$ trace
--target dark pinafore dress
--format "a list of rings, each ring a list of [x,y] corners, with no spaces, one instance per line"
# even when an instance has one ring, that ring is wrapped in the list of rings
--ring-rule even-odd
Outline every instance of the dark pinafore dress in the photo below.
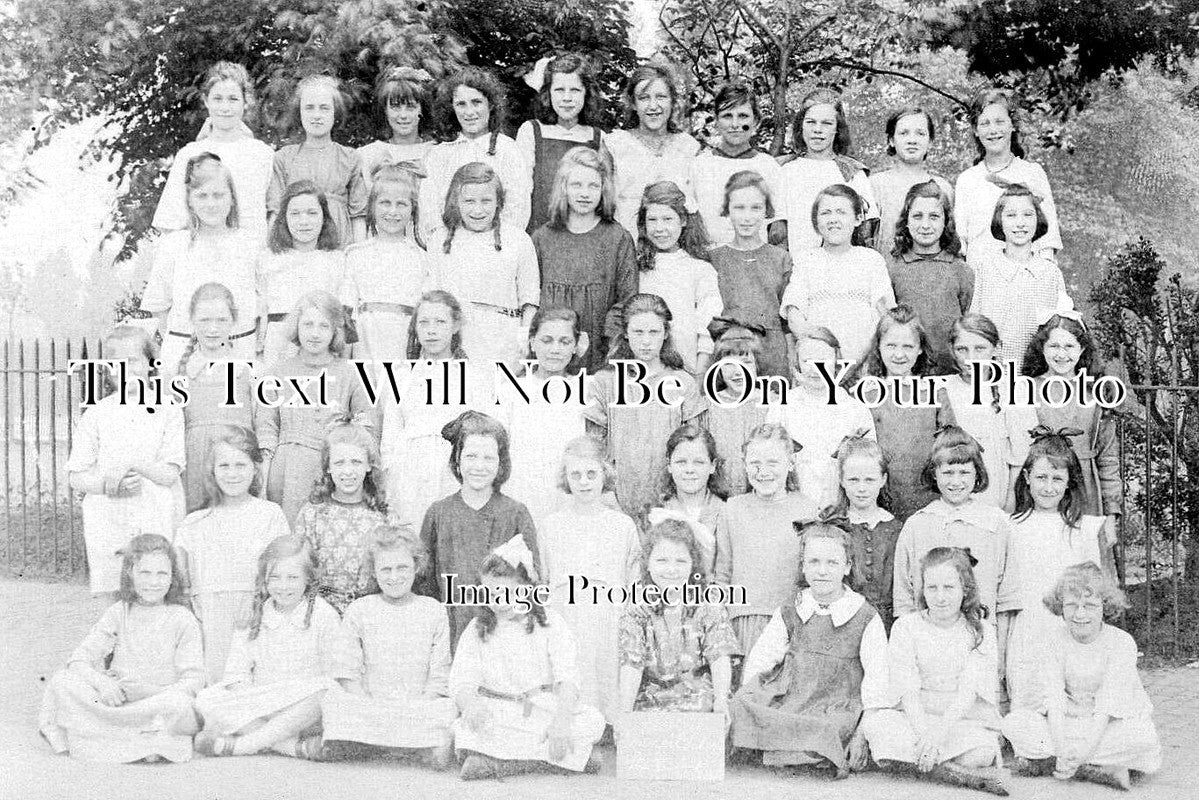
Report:
[[[532,125],[535,143],[533,171],[533,185],[530,216],[527,232],[530,234],[549,221],[549,202],[560,161],[567,151],[577,146],[585,146],[598,151],[601,140],[601,133],[598,127],[594,127],[591,142],[582,142],[543,137],[541,122],[533,120]]]
[[[763,763],[772,766],[814,764],[827,760],[839,771],[847,768],[846,749],[862,714],[861,686],[865,671],[859,656],[861,640],[867,626],[878,614],[868,603],[863,603],[851,619],[835,628],[830,614],[813,614],[805,624],[800,618],[793,602],[781,607],[789,643],[788,652],[778,667],[744,685],[731,702],[733,746],[764,751]]]

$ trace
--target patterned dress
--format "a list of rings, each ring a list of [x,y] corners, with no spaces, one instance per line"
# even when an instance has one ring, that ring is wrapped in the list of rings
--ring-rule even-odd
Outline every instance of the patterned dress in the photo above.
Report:
[[[387,523],[386,515],[369,507],[366,502],[344,503],[330,497],[321,502],[308,502],[300,510],[295,520],[294,532],[307,540],[312,547],[322,571],[319,589],[321,596],[340,613],[353,601],[367,594],[371,585],[371,576],[364,571],[363,559],[372,531],[378,526]]]
[[[1067,293],[1062,272],[1055,263],[1036,256],[1023,263],[1013,261],[1000,250],[973,257],[970,263],[975,273],[975,288],[970,310],[987,316],[994,322],[1000,335],[999,360],[1014,362],[1016,371],[1020,369],[1027,349],[1039,325],[1039,320],[1054,310],[1068,310],[1073,308],[1073,302]]]
[[[634,706],[637,711],[658,710],[662,711],[711,712],[713,707],[714,691],[710,668],[712,662],[737,652],[737,642],[723,606],[702,605],[683,609],[682,615],[668,615],[645,606],[628,606],[621,616],[619,634],[620,665],[642,669],[641,683]]]

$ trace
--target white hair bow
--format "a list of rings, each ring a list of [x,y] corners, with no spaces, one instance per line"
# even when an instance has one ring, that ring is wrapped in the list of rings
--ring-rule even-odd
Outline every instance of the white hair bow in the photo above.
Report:
[[[501,558],[514,569],[523,566],[530,579],[535,582],[538,580],[538,574],[534,565],[533,555],[521,535],[517,534],[505,543],[492,551],[493,554]]]
[[[544,56],[536,62],[530,71],[524,75],[523,79],[526,84],[536,92],[540,92],[544,85],[546,70],[553,56]]]
[[[1076,309],[1063,307],[1057,307],[1059,308],[1049,309],[1038,315],[1036,322],[1038,327],[1047,323],[1056,316],[1072,320],[1080,325],[1085,329],[1087,326],[1083,316]]]

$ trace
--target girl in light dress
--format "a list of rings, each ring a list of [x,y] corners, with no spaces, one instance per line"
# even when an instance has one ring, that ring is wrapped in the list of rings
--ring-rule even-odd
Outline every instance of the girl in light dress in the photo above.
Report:
[[[450,675],[450,689],[461,714],[454,724],[454,746],[463,761],[460,776],[464,781],[545,770],[570,773],[599,771],[600,761],[593,748],[605,729],[603,714],[580,699],[575,642],[567,622],[555,612],[534,603],[522,609],[511,599],[516,589],[530,590],[538,578],[527,542],[517,535],[487,556],[478,568],[479,582],[489,590],[489,601],[466,627],[459,640]]]
[[[977,789],[1002,796],[1008,794],[998,776],[981,770],[999,764],[998,662],[993,628],[984,621],[989,611],[981,604],[969,553],[959,548],[937,547],[921,558],[923,594],[918,610],[896,621],[888,648],[890,679],[900,708],[880,709],[862,726],[874,759],[887,770],[902,771],[914,768],[940,782]]]
[[[430,260],[416,236],[415,221],[417,210],[418,179],[406,166],[382,165],[374,176],[369,196],[367,219],[368,240],[350,245],[345,252],[345,271],[339,299],[350,311],[358,337],[353,349],[354,358],[379,361],[395,361],[405,359],[407,333],[413,309],[424,290],[431,288],[434,280]]]
[[[363,178],[368,193],[372,190],[378,169],[388,166],[402,167],[410,173],[418,184],[425,174],[424,158],[436,142],[422,136],[422,128],[427,131],[432,127],[429,95],[432,78],[424,69],[394,66],[380,72],[375,89],[375,102],[386,123],[386,139],[373,141],[357,149]],[[415,232],[416,207],[414,202],[412,221]],[[368,203],[368,215],[374,203]]]
[[[638,274],[634,241],[628,232],[614,220],[615,200],[612,165],[603,155],[584,147],[574,147],[562,156],[550,201],[548,223],[533,232],[532,239],[539,260],[542,304],[568,307],[579,315],[581,329],[589,335],[589,349],[579,365],[593,375],[605,366],[610,342],[619,332],[620,309],[637,292]]]
[[[117,601],[107,609],[69,659],[67,669],[54,674],[47,685],[39,716],[39,731],[56,752],[91,761],[126,763],[141,761],[188,761],[192,754],[192,736],[198,728],[193,702],[194,694],[205,685],[201,627],[186,607],[174,551],[166,538],[156,534],[140,534],[128,542],[122,553]]]
[[[458,712],[449,694],[450,647],[448,618],[445,608],[433,599],[412,593],[413,580],[428,566],[426,554],[411,530],[379,525],[364,548],[364,571],[370,575],[373,592],[356,600],[346,609],[342,623],[346,665],[335,686],[321,700],[325,761],[388,754],[420,759],[435,769],[446,769],[452,764],[451,725]]]
[[[192,158],[203,153],[212,153],[228,168],[237,200],[239,226],[249,243],[248,253],[252,255],[265,244],[267,235],[266,196],[271,177],[274,153],[271,146],[254,137],[245,124],[246,117],[254,112],[257,105],[253,83],[244,66],[221,60],[207,69],[199,91],[208,117],[201,138],[184,145],[175,155],[153,218],[152,226],[162,232],[185,230],[190,226],[185,184],[187,168]]]
[[[658,182],[646,187],[637,217],[638,242],[639,292],[660,296],[671,310],[673,337],[686,370],[701,376],[711,361],[712,341],[708,333],[708,324],[721,312],[722,302],[716,274],[708,260],[708,242],[700,216],[687,212],[685,195],[672,182]]]
[[[512,476],[506,485],[506,492],[526,505],[539,526],[546,515],[560,508],[565,498],[558,492],[562,444],[583,435],[586,429],[584,411],[586,399],[578,390],[577,369],[578,359],[588,354],[588,333],[579,329],[579,317],[572,309],[558,307],[542,307],[535,313],[530,329],[529,356],[534,362],[531,369],[518,378],[519,389],[506,379],[499,385],[497,416],[508,430],[512,443]]]
[[[717,562],[714,579],[717,584],[745,586],[749,602],[730,611],[742,655],[748,655],[776,609],[790,600],[798,583],[801,562],[796,525],[817,520],[820,509],[816,502],[804,494],[791,467],[795,446],[783,425],[767,423],[752,431],[745,444],[744,457],[751,492],[730,497],[723,507],[716,526]]]
[[[1024,159],[1025,151],[1020,141],[1019,118],[1016,99],[1006,90],[988,89],[982,92],[971,105],[970,121],[978,148],[977,162],[958,176],[954,191],[955,203],[954,218],[968,258],[972,263],[1000,249],[1002,239],[992,222],[998,198],[1013,185],[1023,185],[1038,196],[1045,216],[1045,224],[1032,239],[1031,252],[1056,262],[1056,252],[1063,247],[1052,192],[1045,170],[1038,164]]]
[[[948,202],[947,222],[951,225],[952,187],[946,179],[931,172],[926,164],[930,148],[937,131],[930,113],[921,106],[907,106],[892,112],[885,124],[885,133],[887,141],[886,154],[896,159],[892,168],[870,174],[869,179],[878,207],[879,231],[875,247],[885,257],[890,254],[895,243],[897,228],[902,228],[907,215],[900,212],[910,191],[915,185],[932,182],[943,192]]]
[[[282,199],[289,185],[301,180],[311,181],[327,199],[328,209],[336,230],[340,247],[365,239],[365,220],[367,193],[360,157],[356,150],[333,141],[331,134],[336,125],[345,118],[347,101],[339,81],[329,75],[309,75],[298,82],[291,101],[291,131],[303,135],[300,143],[285,146],[275,153],[271,180],[267,196],[267,211],[272,216],[284,213]]]
[[[1123,594],[1097,564],[1088,562],[1068,567],[1044,599],[1045,606],[1064,623],[1055,627],[1041,661],[1045,698],[1039,710],[1015,709],[1003,720],[1003,734],[1012,744],[1017,759],[1012,769],[1020,775],[1052,775],[1059,780],[1083,780],[1126,790],[1131,787],[1130,772],[1152,773],[1161,768],[1162,750],[1153,719],[1153,709],[1137,670],[1137,644],[1129,634],[1105,621],[1127,607]]]
[[[531,240],[522,228],[507,222],[502,214],[509,195],[494,169],[485,164],[473,161],[454,172],[444,201],[443,228],[429,239],[431,260],[437,285],[449,291],[462,302],[467,320],[463,333],[465,351],[484,369],[479,370],[487,379],[494,371],[494,362],[503,362],[513,368],[524,353],[528,338],[528,327],[540,302],[540,277],[536,253]]]
[[[347,420],[377,431],[376,413],[353,366],[345,359],[344,322],[342,307],[335,297],[321,290],[303,295],[288,320],[289,339],[297,346],[298,355],[275,365],[267,377],[282,383],[261,389],[267,402],[255,417],[256,432],[264,455],[263,468],[266,497],[281,506],[291,523],[322,474],[321,451],[330,425]],[[325,388],[323,404],[312,403],[318,395],[321,379]],[[307,404],[299,398],[302,391]]]
[[[639,360],[645,367],[645,385],[652,391],[663,391],[674,405],[661,404],[652,399],[644,405],[611,405],[617,398],[615,366],[602,371],[592,381],[593,394],[585,411],[589,433],[600,437],[610,449],[617,472],[616,495],[621,508],[627,515],[636,516],[658,495],[655,480],[666,466],[663,444],[672,431],[685,422],[694,421],[702,426],[706,405],[695,380],[686,372],[672,340],[671,311],[659,296],[639,293],[625,306],[623,329],[613,348],[612,360]],[[636,398],[637,387],[632,387],[630,394]]]
[[[870,248],[852,245],[851,236],[865,213],[865,200],[852,188],[843,184],[835,184],[819,190],[806,218],[822,239],[818,247],[791,251],[794,264],[791,280],[783,294],[780,313],[787,321],[792,334],[798,338],[806,329],[825,326],[835,334],[847,359],[856,360],[866,354],[871,331],[885,312],[896,304],[893,289],[882,257]],[[800,219],[792,219],[789,224],[798,224]]]
[[[614,473],[599,441],[583,436],[568,441],[560,458],[558,487],[567,495],[559,510],[540,520],[537,535],[545,584],[551,588],[551,607],[567,622],[578,645],[579,694],[582,701],[600,710],[610,724],[616,721],[618,689],[617,631],[621,608],[616,603],[591,602],[592,592],[630,585],[637,577],[641,554],[638,529],[631,518],[603,503],[603,494],[613,485]],[[572,603],[571,586],[577,590]],[[585,579],[589,588],[580,586]]]
[[[221,362],[235,357],[231,352],[230,335],[237,317],[237,307],[233,295],[222,283],[208,283],[197,288],[190,301],[189,308],[193,332],[190,341],[177,366],[179,375],[188,377],[189,402],[183,407],[186,460],[195,466],[183,472],[187,512],[198,510],[205,503],[205,487],[210,477],[202,468],[216,439],[228,425],[252,427],[254,410],[251,394],[252,375],[244,364],[233,367],[231,386],[229,366]],[[236,405],[225,405],[231,395]]]
[[[344,255],[340,252],[337,229],[324,194],[310,181],[298,181],[287,186],[279,202],[279,211],[272,222],[267,252],[261,254],[257,265],[258,291],[261,298],[261,317],[259,321],[257,350],[259,363],[268,368],[297,354],[297,346],[290,340],[288,317],[302,296],[311,291],[320,290],[336,295],[344,280]]]
[[[1039,426],[1017,481],[1010,549],[1020,577],[1021,609],[1013,619],[1006,661],[1006,680],[1013,709],[1039,710],[1045,703],[1043,655],[1052,644],[1060,624],[1041,602],[1067,567],[1082,562],[1101,563],[1103,517],[1088,515],[1081,467],[1070,443],[1072,429],[1055,431]]]
[[[372,434],[360,426],[343,424],[330,429],[324,439],[321,455],[321,473],[308,499],[295,518],[294,533],[305,538],[314,553],[320,570],[319,594],[341,614],[352,601],[369,592],[371,574],[365,568],[365,551],[372,531],[387,520],[387,508],[378,478],[380,470],[379,450]]]
[[[783,188],[777,198],[780,214],[787,222],[788,249],[797,266],[805,250],[820,246],[823,232],[814,228],[812,209],[821,192],[832,185],[843,184],[851,187],[861,199],[853,219],[845,220],[847,243],[857,227],[863,227],[857,243],[866,244],[873,240],[879,214],[865,165],[848,155],[851,145],[850,131],[840,95],[831,89],[819,88],[805,96],[795,117],[792,133],[795,157],[783,164],[780,184]]]
[[[201,481],[204,497],[201,509],[187,515],[176,533],[174,543],[178,553],[182,585],[203,630],[205,660],[209,682],[221,680],[235,628],[245,628],[252,610],[257,558],[270,542],[290,531],[280,506],[257,497],[260,487],[258,442],[250,428],[228,425],[215,430],[207,453],[192,464]]]
[[[722,463],[713,436],[695,422],[686,422],[671,432],[665,443],[665,464],[659,480],[661,488],[657,503],[643,510],[642,529],[646,530],[667,519],[678,519],[688,523],[699,547],[700,557],[696,565],[709,579],[713,578],[721,547],[716,535],[716,525],[725,502],[726,490],[720,467]]]
[[[660,602],[656,605],[628,605],[621,614],[619,634],[620,674],[619,712],[643,711],[706,712],[727,715],[732,678],[731,656],[738,646],[724,606],[710,604],[684,605]],[[655,586],[664,593],[704,587],[710,583],[706,574],[696,568],[702,553],[687,521],[668,519],[654,525],[647,534],[645,556],[639,578],[643,584]]]
[[[567,52],[538,62],[524,80],[537,93],[536,118],[523,122],[517,132],[515,141],[530,171],[530,183],[532,190],[530,215],[527,230],[530,235],[552,218],[551,199],[562,159],[567,152],[581,145],[597,153],[602,147],[603,135],[596,123],[601,115],[603,101],[591,62],[586,56]]]
[[[320,700],[342,674],[345,648],[337,612],[317,595],[318,566],[311,548],[301,537],[289,534],[273,540],[259,556],[253,608],[249,623],[235,635],[221,682],[211,685],[197,696],[196,708],[204,720],[204,729],[195,739],[195,751],[208,756],[252,755],[266,750],[315,761],[321,757]]]
[[[425,155],[426,176],[421,185],[419,225],[422,236],[434,249],[442,238],[436,234],[451,204],[447,200],[452,179],[461,167],[477,162],[484,164],[496,175],[506,194],[503,209],[496,209],[504,224],[524,233],[529,221],[531,188],[529,167],[516,142],[503,132],[506,121],[506,94],[503,86],[489,70],[470,66],[441,81],[434,97],[433,110],[444,139]]]
[[[1000,342],[998,329],[989,318],[969,311],[952,324],[949,342],[958,370],[958,376],[949,378],[943,383],[957,423],[981,445],[990,485],[980,498],[1009,512],[1014,509],[1016,481],[1030,444],[1029,432],[1037,423],[1035,408],[1027,405],[1001,403],[998,387],[993,387],[989,397],[985,393],[980,404],[974,404],[972,380],[975,370],[1004,369],[997,358]]]
[[[118,387],[90,408],[85,409],[77,425],[67,466],[71,487],[85,494],[82,504],[83,533],[92,593],[109,593],[119,589],[122,562],[120,552],[137,533],[156,533],[170,539],[186,508],[180,474],[185,464],[183,411],[175,405],[140,405],[139,382],[157,375],[152,366],[158,355],[155,346],[144,329],[122,324],[109,331],[102,342],[106,360],[123,361],[126,377],[125,397]]]
[[[1046,229],[1047,219],[1040,200],[1021,184],[1006,189],[996,202],[991,228],[994,237],[1004,242],[1003,247],[972,258],[971,263],[975,273],[975,289],[970,310],[987,316],[995,322],[1001,338],[1001,361],[1019,364],[1040,322],[1052,312],[1073,310],[1073,302],[1067,293],[1062,273],[1056,263],[1035,253],[1032,243]]]
[[[638,234],[637,215],[646,187],[656,182],[671,181],[682,191],[688,211],[696,208],[690,180],[692,164],[701,146],[685,129],[685,95],[672,65],[650,61],[637,67],[626,82],[624,92],[624,128],[606,135],[604,143],[612,157],[616,183],[616,219],[635,238]]]
[[[196,289],[205,283],[218,282],[230,289],[241,312],[235,319],[230,342],[231,357],[248,360],[254,357],[255,342],[254,331],[259,310],[258,288],[256,284],[254,258],[261,244],[252,241],[239,230],[240,211],[231,170],[217,157],[209,153],[199,153],[187,162],[183,181],[187,216],[187,227],[168,233],[157,241],[152,269],[142,296],[141,308],[156,315],[163,341],[161,357],[165,372],[172,374],[193,333],[189,312],[189,303]]]

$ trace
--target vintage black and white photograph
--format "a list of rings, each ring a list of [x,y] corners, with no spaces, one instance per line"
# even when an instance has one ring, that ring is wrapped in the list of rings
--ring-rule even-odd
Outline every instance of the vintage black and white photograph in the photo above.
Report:
[[[1199,209],[1199,0],[0,0],[0,300],[4,508],[0,521],[0,796],[36,800],[471,798],[811,797],[837,799],[1194,797],[1199,775]]]

